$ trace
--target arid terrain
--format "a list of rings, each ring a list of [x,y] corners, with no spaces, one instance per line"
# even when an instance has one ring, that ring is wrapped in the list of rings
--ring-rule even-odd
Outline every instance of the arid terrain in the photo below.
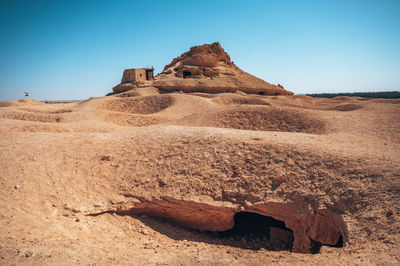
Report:
[[[338,97],[331,99],[291,96],[247,95],[243,93],[159,93],[155,88],[147,87],[111,96],[90,99],[84,102],[49,104],[28,100],[1,103],[0,114],[0,265],[110,265],[264,265],[269,264],[298,265],[399,265],[400,258],[400,100],[369,99],[352,97]]]
[[[235,65],[217,42],[194,47],[171,61],[158,76],[153,76],[154,68],[125,69],[121,81],[108,96],[69,103],[44,103],[29,99],[0,102],[1,165],[0,264],[56,264],[203,265],[328,264],[398,264],[400,260],[400,181],[400,100],[369,99],[357,97],[313,98],[292,93],[279,84],[274,85],[245,72]]]

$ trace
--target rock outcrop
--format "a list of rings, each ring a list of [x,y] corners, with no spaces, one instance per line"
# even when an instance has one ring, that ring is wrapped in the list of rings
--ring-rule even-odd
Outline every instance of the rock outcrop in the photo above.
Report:
[[[274,85],[264,81],[243,71],[232,62],[229,55],[224,50],[218,42],[192,47],[189,51],[176,58],[168,65],[164,69],[154,82],[154,86],[160,89],[168,91],[201,92],[213,93],[232,92],[241,91],[247,93],[256,93],[266,95],[290,95],[294,94],[286,90],[280,85]]]
[[[138,203],[133,207],[119,207],[116,212],[122,214],[132,214],[147,215],[166,219],[195,230],[221,232],[232,229],[235,225],[234,216],[238,213],[254,213],[275,219],[283,223],[284,228],[277,228],[275,223],[270,225],[270,231],[269,240],[277,240],[286,243],[293,252],[308,253],[318,253],[319,249],[322,245],[341,247],[345,245],[348,240],[348,235],[347,228],[341,216],[333,212],[326,209],[321,209],[311,210],[299,204],[269,202],[256,204],[239,208],[217,206],[189,201],[184,201],[166,197],[160,199]],[[286,234],[290,231],[290,237]]]
[[[170,64],[166,65],[163,71],[151,81],[147,81],[146,84],[128,83],[121,83],[113,88],[114,93],[118,93],[133,89],[142,86],[153,86],[161,90],[166,91],[201,92],[212,93],[235,92],[240,91],[248,93],[267,95],[292,95],[293,93],[284,89],[282,85],[274,85],[243,71],[232,62],[229,55],[224,50],[218,42],[191,47],[189,51],[176,58],[174,58]]]

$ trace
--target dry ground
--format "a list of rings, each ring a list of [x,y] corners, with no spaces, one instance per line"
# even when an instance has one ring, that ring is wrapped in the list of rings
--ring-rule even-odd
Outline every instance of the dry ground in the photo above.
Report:
[[[80,103],[46,104],[30,101],[1,103],[0,112],[0,265],[49,264],[58,265],[84,264],[155,265],[263,265],[268,264],[325,265],[398,265],[400,261],[400,100],[389,100],[337,97],[333,99],[321,99],[302,96],[264,96],[228,94],[211,95],[198,93],[188,94],[177,93],[160,95],[143,91],[132,97],[128,93],[110,97],[95,98]],[[320,253],[313,255],[263,249],[251,249],[238,245],[230,245],[220,239],[164,220],[143,215],[121,215],[113,212],[117,208],[133,206],[138,198],[150,199],[164,196],[224,206],[250,204],[257,202],[301,202],[312,207],[328,208],[342,215],[349,231],[349,241],[347,247],[339,248],[323,246]]]

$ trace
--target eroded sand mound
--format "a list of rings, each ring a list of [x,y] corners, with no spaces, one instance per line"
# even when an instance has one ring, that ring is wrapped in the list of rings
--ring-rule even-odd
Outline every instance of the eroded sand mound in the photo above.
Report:
[[[0,107],[20,106],[33,105],[44,104],[44,103],[31,99],[22,99],[18,101],[4,101],[0,102]]]
[[[317,134],[325,133],[325,123],[315,118],[304,112],[295,110],[270,107],[250,106],[250,108],[246,102],[246,106],[242,106],[231,108],[227,108],[223,111],[208,114],[203,117],[196,116],[189,118],[194,121],[200,120],[198,124],[194,123],[194,125],[199,125],[213,127],[238,129],[247,130],[268,131],[299,132]]]
[[[351,111],[356,110],[362,108],[362,106],[354,104],[343,104],[341,105],[335,106],[336,107],[332,108],[332,110],[343,111]]]
[[[162,119],[155,117],[151,117],[132,114],[126,113],[117,113],[113,112],[109,113],[109,112],[105,114],[104,114],[103,118],[105,122],[109,122],[113,123],[117,125],[128,127],[140,127],[154,125],[159,124],[163,122],[163,119]]]
[[[1,114],[1,117],[9,119],[20,120],[33,121],[40,122],[55,123],[62,122],[63,118],[61,116],[57,115],[59,113],[54,113],[50,111],[48,113],[44,114],[39,111],[29,111],[23,110],[25,111],[15,111],[5,112]],[[59,112],[62,113],[61,109]]]
[[[110,111],[122,112],[134,114],[151,114],[156,113],[169,107],[174,103],[174,98],[167,95],[161,96],[150,96],[138,98],[129,98],[113,100],[109,101],[105,103],[103,108]]]
[[[264,105],[268,106],[271,104],[270,103],[263,99],[258,98],[242,97],[219,97],[215,99],[214,102],[227,105],[230,104],[240,105],[244,104],[249,105]]]
[[[398,101],[355,98],[318,99],[305,96],[271,96],[230,94],[182,93],[158,94],[156,90],[144,89],[114,96],[95,98],[80,103],[9,106],[0,109],[0,160],[2,164],[0,168],[0,257],[2,264],[179,264],[246,264],[264,265],[278,262],[282,264],[394,264],[398,262],[400,229],[399,186],[400,112]]]

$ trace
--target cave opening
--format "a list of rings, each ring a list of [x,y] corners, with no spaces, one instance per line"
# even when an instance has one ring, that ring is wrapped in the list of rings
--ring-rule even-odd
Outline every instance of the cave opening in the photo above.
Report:
[[[284,222],[275,219],[271,217],[251,212],[237,212],[234,216],[234,227],[229,230],[218,232],[218,236],[225,244],[238,247],[257,250],[263,248],[270,250],[291,250],[294,239],[292,230],[286,227]]]
[[[191,72],[189,71],[183,71],[182,75],[183,73],[183,78],[187,78],[187,77],[191,76]]]
[[[202,203],[188,202],[184,205],[179,205],[180,201],[176,201],[169,199],[169,201],[146,202],[127,210],[118,213],[122,215],[131,215],[142,220],[156,230],[176,240],[187,240],[254,250],[264,249],[274,251],[286,250],[304,253],[318,253],[322,245],[341,248],[346,245],[346,228],[340,229],[346,224],[340,224],[339,216],[336,224],[332,223],[327,219],[313,219],[314,216],[303,218],[310,219],[309,223],[311,227],[304,227],[304,222],[298,226],[290,215],[275,215],[270,211],[266,213],[261,210],[242,210],[216,207]],[[277,217],[284,217],[278,221]],[[309,232],[305,230],[315,229]],[[290,224],[290,228],[285,225]]]

